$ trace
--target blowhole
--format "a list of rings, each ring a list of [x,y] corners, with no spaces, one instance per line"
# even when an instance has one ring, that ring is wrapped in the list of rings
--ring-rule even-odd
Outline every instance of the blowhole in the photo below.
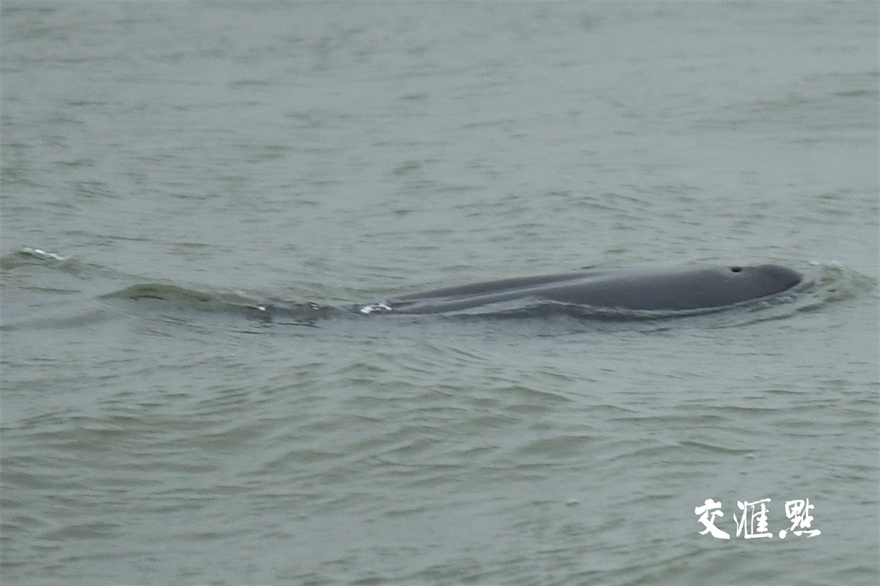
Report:
[[[742,271],[742,267],[740,266],[731,266],[730,268],[731,272],[738,273]]]

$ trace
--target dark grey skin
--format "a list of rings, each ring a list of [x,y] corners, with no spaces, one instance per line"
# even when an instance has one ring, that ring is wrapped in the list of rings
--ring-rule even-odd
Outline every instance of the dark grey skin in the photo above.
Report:
[[[695,265],[667,268],[591,270],[576,273],[507,279],[439,289],[392,299],[385,303],[363,308],[361,312],[386,311],[413,314],[430,314],[465,310],[486,305],[523,299],[554,302],[605,309],[667,311],[685,311],[720,308],[770,296],[786,291],[801,282],[802,276],[796,271],[776,265],[738,266],[708,265]]]

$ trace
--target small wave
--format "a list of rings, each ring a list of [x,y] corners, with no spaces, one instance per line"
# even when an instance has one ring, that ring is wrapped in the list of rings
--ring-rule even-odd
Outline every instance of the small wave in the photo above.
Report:
[[[396,313],[392,311],[379,311],[391,318],[459,320],[463,321],[500,320],[521,322],[562,320],[569,325],[577,324],[591,328],[600,327],[604,328],[633,327],[653,329],[657,327],[667,329],[672,321],[710,320],[712,324],[729,323],[746,323],[752,313],[767,310],[771,305],[782,304],[782,300],[763,301],[759,307],[753,302],[732,306],[686,310],[640,310],[585,306],[538,299],[524,299],[435,314],[420,314]]]
[[[64,257],[55,253],[49,252],[40,249],[26,248],[22,249],[21,253],[25,255],[30,255],[35,257],[39,259],[48,259],[60,261],[64,261],[68,259]]]
[[[816,271],[816,293],[827,302],[838,301],[853,298],[877,289],[878,284],[876,279],[847,268],[841,264],[836,262],[828,263],[813,262],[810,266]]]
[[[810,312],[819,310],[831,304],[857,298],[874,292],[875,296],[877,291],[877,281],[873,278],[846,267],[839,263],[833,262],[828,263],[812,262],[804,272],[804,281],[784,294],[784,300],[788,302],[788,307],[791,313]]]
[[[18,251],[3,256],[0,260],[0,268],[6,270],[10,270],[21,266],[25,266],[40,262],[47,263],[63,263],[69,260],[68,258],[55,253],[36,248],[25,247]]]
[[[32,268],[49,269],[62,273],[76,276],[82,279],[90,279],[99,275],[113,274],[115,272],[103,266],[83,262],[73,258],[54,252],[39,248],[25,247],[19,250],[0,257],[0,271],[9,272]]]
[[[161,302],[181,310],[228,314],[238,314],[267,323],[275,323],[295,325],[313,325],[318,321],[341,312],[339,309],[308,302],[267,302],[238,293],[218,292],[194,289],[171,284],[159,283],[141,283],[101,296],[102,299],[112,300],[117,299],[133,301],[147,300]]]
[[[152,299],[171,302],[186,306],[203,307],[219,300],[216,296],[210,293],[168,284],[150,283],[134,285],[112,293],[102,295],[103,298],[111,298],[135,300],[144,299]]]

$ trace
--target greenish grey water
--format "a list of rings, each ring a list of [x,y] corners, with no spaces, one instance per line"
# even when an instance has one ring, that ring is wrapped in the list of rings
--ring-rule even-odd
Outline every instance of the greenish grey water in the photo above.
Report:
[[[2,351],[0,573],[3,583],[296,583],[681,584],[728,583],[875,584],[878,578],[878,114],[878,14],[874,3],[521,3],[2,3],[2,239],[0,243],[0,347]],[[575,269],[703,262],[778,262],[803,271],[811,286],[780,306],[675,320],[602,322],[561,315],[405,318],[334,313],[307,321],[295,310],[264,319],[247,305],[342,307],[447,284]],[[769,540],[736,537],[737,502],[769,498]],[[809,498],[818,537],[777,536],[787,526],[784,503]],[[729,541],[705,536],[694,509],[710,498],[721,502]],[[131,287],[149,287],[164,299],[132,298]]]

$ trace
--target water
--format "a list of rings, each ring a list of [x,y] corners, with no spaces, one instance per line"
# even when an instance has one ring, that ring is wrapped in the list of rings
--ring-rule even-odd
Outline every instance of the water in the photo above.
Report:
[[[880,574],[878,431],[878,13],[874,3],[498,3],[2,3],[2,240],[0,244],[2,376],[2,583],[298,583],[679,584],[730,583],[875,584]],[[594,320],[575,315],[365,317],[334,310],[448,284],[578,269],[692,262],[777,262],[803,271],[810,285],[779,305],[670,320]],[[736,537],[737,502],[766,499],[771,538]],[[809,498],[816,537],[777,536],[789,526],[784,503]],[[710,498],[722,503],[724,540],[705,535],[694,509]]]

